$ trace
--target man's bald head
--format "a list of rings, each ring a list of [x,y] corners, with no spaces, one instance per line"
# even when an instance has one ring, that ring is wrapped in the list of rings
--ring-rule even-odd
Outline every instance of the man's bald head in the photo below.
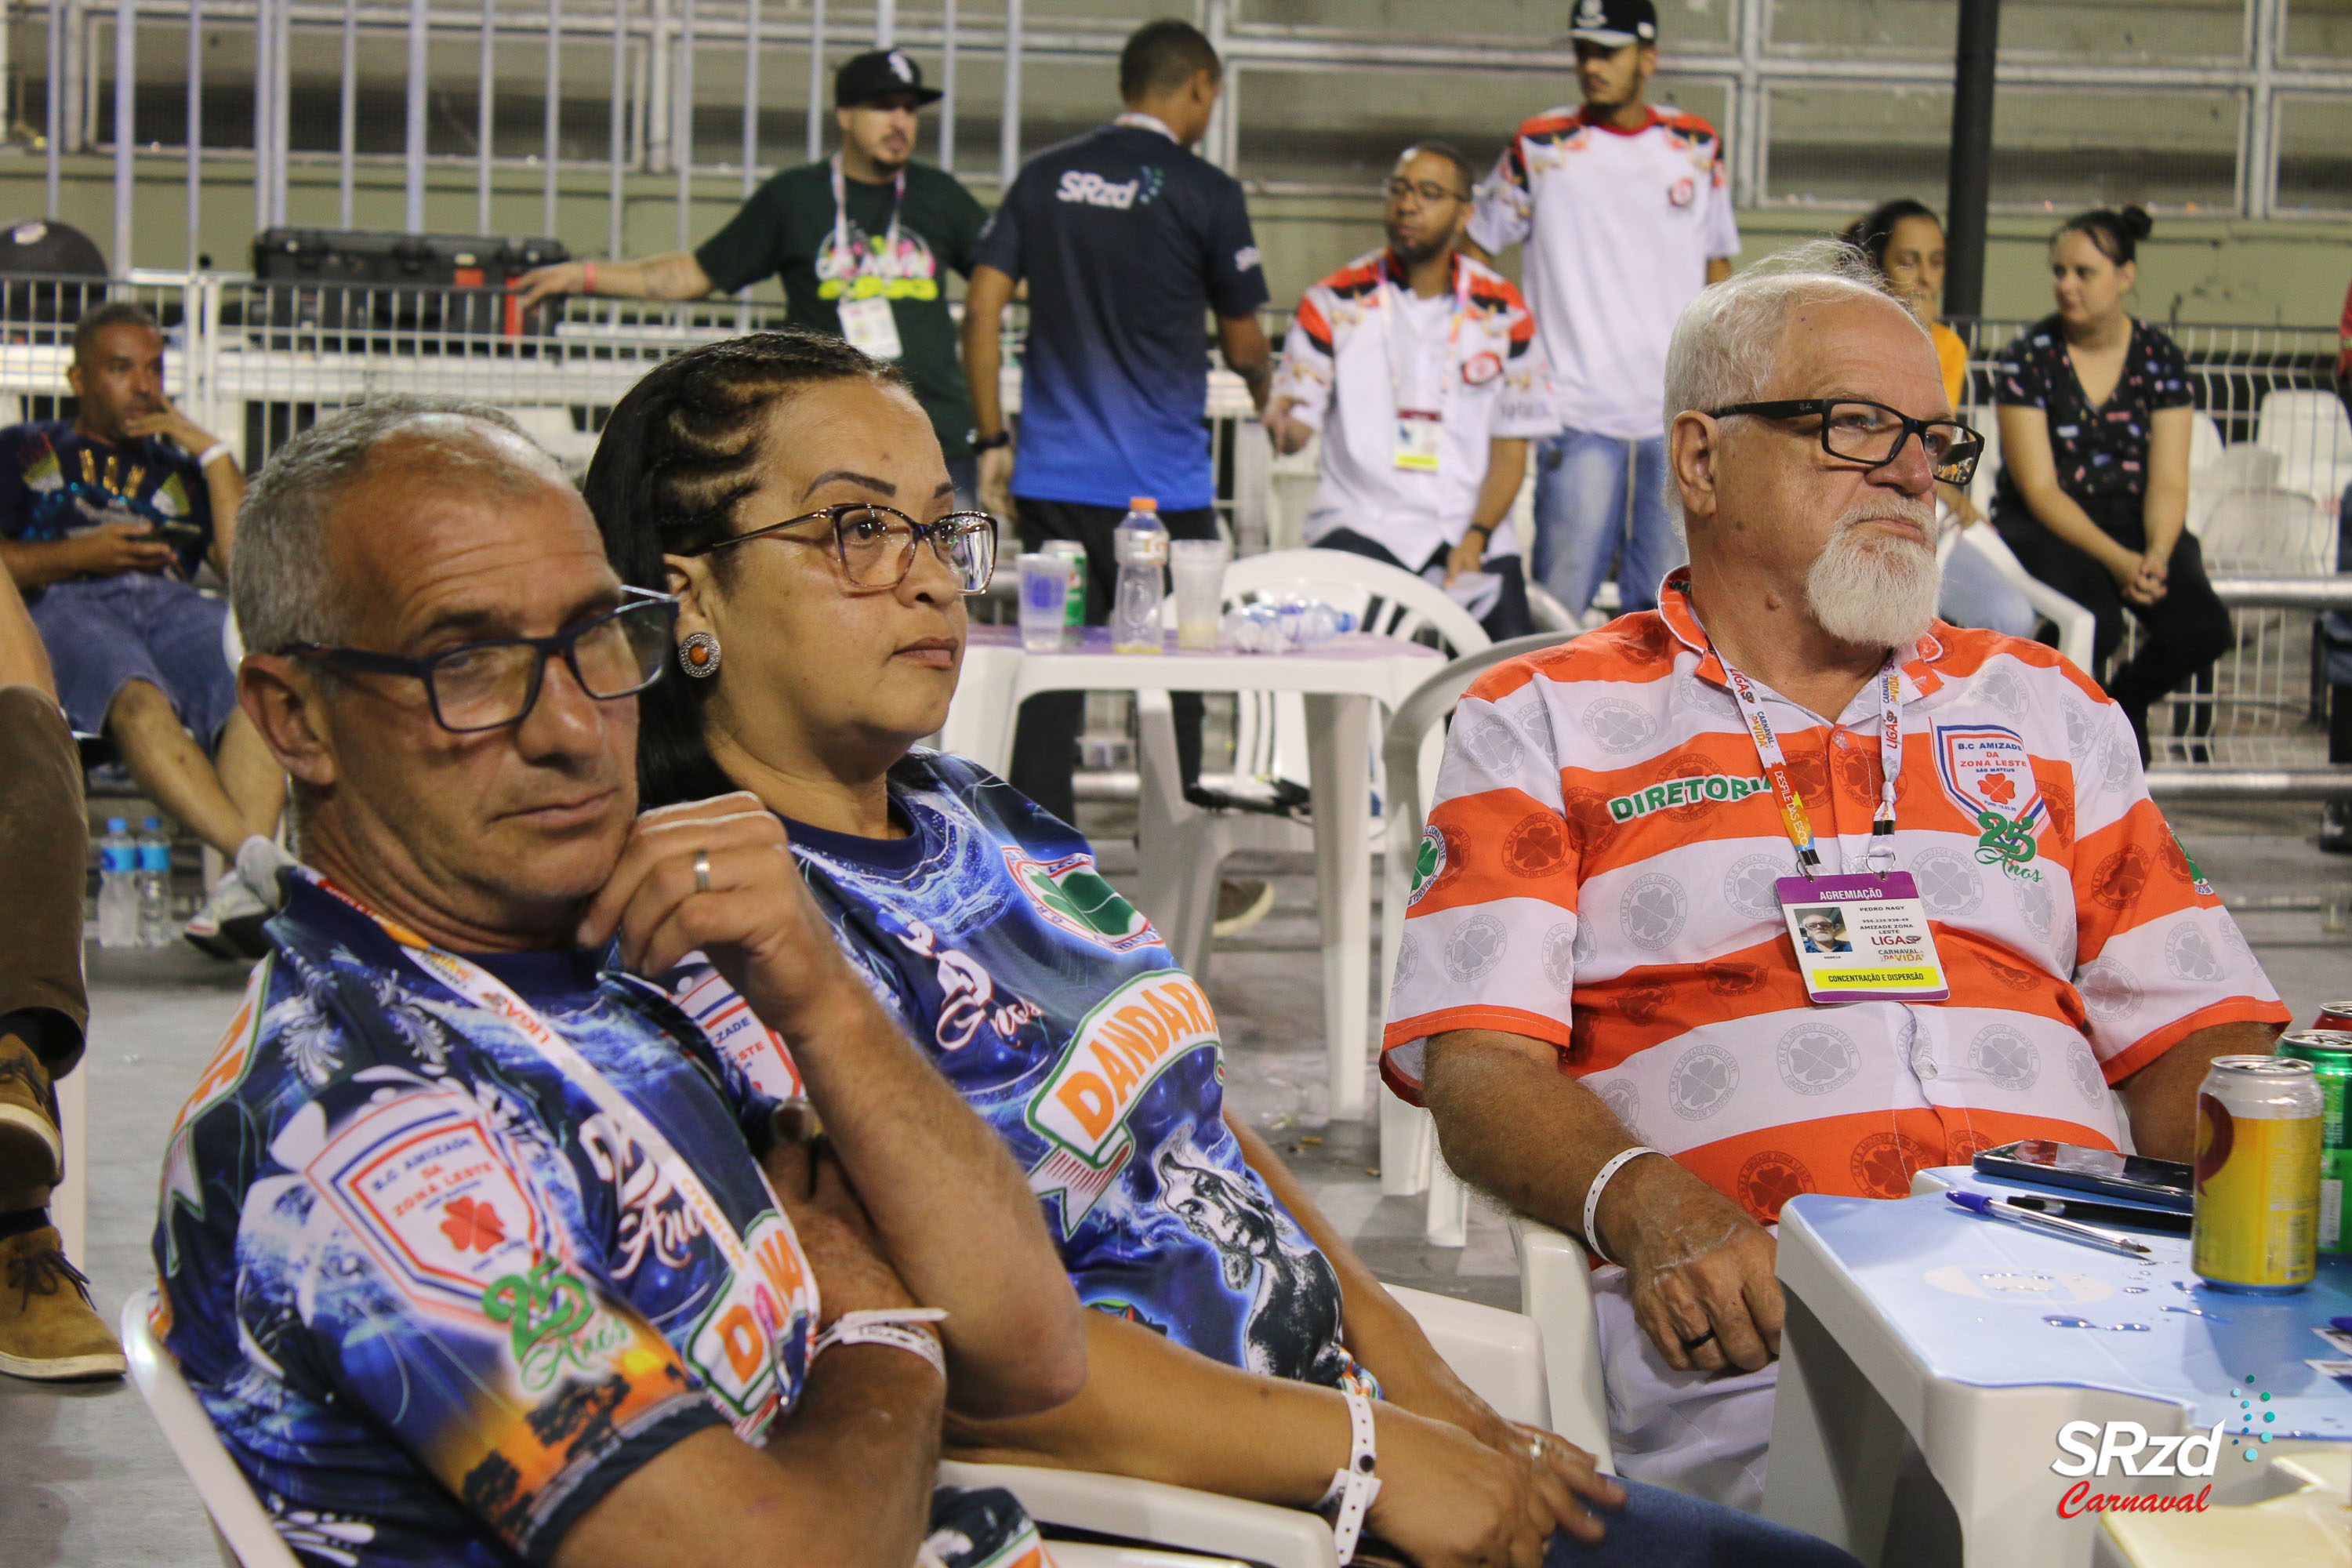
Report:
[[[239,513],[230,588],[241,635],[249,650],[276,651],[301,643],[336,644],[347,640],[349,610],[370,584],[345,581],[353,560],[338,537],[347,526],[363,526],[377,535],[398,529],[418,501],[433,494],[517,496],[547,488],[571,489],[559,468],[503,411],[488,405],[450,398],[404,395],[381,399],[339,411],[302,432],[272,455],[255,480]]]

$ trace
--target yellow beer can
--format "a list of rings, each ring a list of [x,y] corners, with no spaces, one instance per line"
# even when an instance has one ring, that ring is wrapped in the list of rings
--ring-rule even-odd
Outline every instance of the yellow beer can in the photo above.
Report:
[[[2264,1056],[2216,1057],[2198,1093],[2191,1268],[2203,1282],[2216,1289],[2254,1294],[2284,1294],[2303,1289],[2315,1271],[2325,1100],[2310,1062]]]

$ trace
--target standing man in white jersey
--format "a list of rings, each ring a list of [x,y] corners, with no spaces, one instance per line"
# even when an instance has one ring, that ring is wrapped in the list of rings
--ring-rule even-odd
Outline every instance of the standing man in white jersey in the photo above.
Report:
[[[1465,249],[1483,261],[1516,243],[1526,243],[1525,288],[1552,372],[1561,431],[1538,447],[1534,577],[1572,614],[1582,614],[1614,562],[1624,610],[1654,608],[1659,582],[1684,556],[1672,524],[1661,403],[1667,339],[1683,307],[1706,285],[1725,279],[1738,247],[1720,136],[1703,118],[1650,106],[1644,89],[1658,67],[1656,15],[1652,0],[1578,0],[1570,22],[1584,101],[1578,110],[1551,109],[1522,123],[1480,192]]]

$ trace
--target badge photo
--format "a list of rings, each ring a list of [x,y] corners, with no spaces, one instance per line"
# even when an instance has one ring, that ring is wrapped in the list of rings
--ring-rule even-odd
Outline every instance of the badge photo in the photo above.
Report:
[[[1922,899],[1909,872],[1814,878],[1802,876],[1780,879],[1775,888],[1809,997],[1819,1005],[1874,1000],[1941,1001],[1950,994]]]

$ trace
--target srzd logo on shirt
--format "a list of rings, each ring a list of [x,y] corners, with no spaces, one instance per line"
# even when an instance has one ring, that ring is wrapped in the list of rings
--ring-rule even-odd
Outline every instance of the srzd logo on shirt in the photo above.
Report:
[[[1156,166],[1147,166],[1136,179],[1116,184],[1095,173],[1075,170],[1065,171],[1058,184],[1055,195],[1060,201],[1122,210],[1150,204],[1159,193],[1164,177]]]
[[[1125,1119],[1161,1074],[1193,1050],[1220,1045],[1214,1011],[1194,981],[1179,968],[1149,971],[1129,980],[1088,1013],[1076,1029],[1070,1045],[1046,1080],[1029,1100],[1025,1114],[1032,1127],[1055,1146],[1030,1172],[1030,1189],[1041,1197],[1060,1195],[1064,1236],[1074,1232],[1135,1151]]]
[[[1150,922],[1097,872],[1090,857],[1081,854],[1047,861],[1036,860],[1016,847],[1007,847],[1003,851],[1009,873],[1044,919],[1059,929],[1121,954],[1160,941]]]

